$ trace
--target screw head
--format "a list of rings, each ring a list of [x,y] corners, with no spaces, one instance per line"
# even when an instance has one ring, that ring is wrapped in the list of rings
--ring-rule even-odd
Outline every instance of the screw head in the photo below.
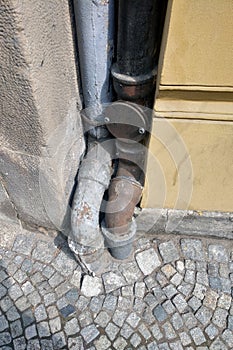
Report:
[[[105,117],[104,120],[106,123],[110,122],[110,119],[107,117]]]
[[[145,129],[141,127],[138,129],[139,134],[144,134],[145,133]]]

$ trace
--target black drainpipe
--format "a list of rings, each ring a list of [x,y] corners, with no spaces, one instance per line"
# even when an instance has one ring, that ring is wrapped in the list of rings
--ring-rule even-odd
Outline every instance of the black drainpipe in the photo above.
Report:
[[[117,154],[119,159],[119,164],[116,176],[110,183],[109,192],[109,199],[106,209],[105,222],[102,227],[103,234],[113,256],[119,259],[124,259],[130,254],[136,231],[136,226],[133,217],[135,206],[139,203],[142,193],[144,181],[144,171],[146,155],[145,149],[139,142],[145,142],[151,125],[152,117],[144,107],[153,108],[157,68],[157,64],[160,42],[161,23],[163,22],[166,5],[166,1],[154,0],[118,0],[118,19],[117,52],[116,61],[111,70],[114,88],[117,94],[118,100],[127,102],[118,102],[114,104],[105,111],[108,130],[116,139]]]

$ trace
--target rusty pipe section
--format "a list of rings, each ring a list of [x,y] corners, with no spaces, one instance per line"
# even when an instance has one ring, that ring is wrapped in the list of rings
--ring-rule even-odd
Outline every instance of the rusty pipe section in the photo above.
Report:
[[[107,130],[118,139],[116,143],[119,162],[118,170],[116,176],[111,182],[109,189],[109,200],[106,209],[105,222],[103,226],[103,233],[113,255],[119,259],[124,259],[130,254],[133,238],[136,233],[136,227],[133,217],[135,207],[139,202],[142,194],[144,179],[144,171],[146,155],[146,147],[140,147],[140,142],[147,137],[147,131],[150,130],[151,116],[143,110],[143,106],[152,108],[153,104],[157,71],[156,64],[156,56],[158,52],[158,43],[157,36],[159,26],[160,0],[118,0],[118,7],[117,59],[111,70],[113,80],[113,84],[119,100],[134,102],[128,103],[121,102],[121,111],[109,111]]]
[[[71,213],[71,233],[68,241],[71,249],[75,254],[78,260],[82,260],[82,264],[92,271],[96,268],[97,264],[103,252],[104,244],[103,238],[99,226],[99,212],[104,193],[108,187],[112,172],[111,163],[111,154],[101,144],[109,135],[108,131],[101,121],[103,112],[102,105],[112,101],[112,90],[110,82],[110,68],[112,63],[114,34],[114,0],[73,0],[74,6],[79,58],[84,109],[85,119],[84,128],[86,128],[86,120],[88,125],[87,132],[88,143],[86,155],[80,166],[77,181],[77,185],[74,196]]]

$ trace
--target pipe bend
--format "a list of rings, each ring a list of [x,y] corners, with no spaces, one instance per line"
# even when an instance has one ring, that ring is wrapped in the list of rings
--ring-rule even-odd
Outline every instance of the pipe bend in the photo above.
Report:
[[[87,251],[90,253],[99,249],[103,248],[104,244],[102,235],[99,226],[99,211],[105,190],[108,188],[112,173],[111,160],[111,154],[100,145],[102,144],[96,144],[87,154],[81,165],[78,177],[78,184],[74,196],[71,213],[71,231],[70,240],[81,247],[81,251]]]

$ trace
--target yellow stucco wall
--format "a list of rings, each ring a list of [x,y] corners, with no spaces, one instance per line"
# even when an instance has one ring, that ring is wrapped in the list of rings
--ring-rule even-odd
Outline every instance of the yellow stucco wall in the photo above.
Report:
[[[232,68],[233,46],[233,28],[232,24],[233,12],[233,2],[229,0],[169,0],[160,58],[155,107],[155,117],[153,123],[146,174],[146,184],[142,201],[142,207],[170,208],[217,211],[233,211],[233,72]]]

